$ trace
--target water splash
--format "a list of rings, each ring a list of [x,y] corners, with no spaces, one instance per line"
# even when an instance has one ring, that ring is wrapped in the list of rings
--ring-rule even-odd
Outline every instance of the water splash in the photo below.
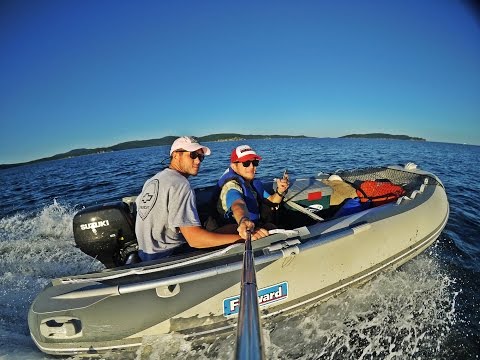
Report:
[[[352,288],[326,302],[315,304],[294,314],[278,317],[264,322],[264,339],[267,359],[419,359],[442,358],[441,353],[452,327],[456,322],[456,300],[458,293],[451,290],[455,281],[446,274],[432,252],[411,261],[398,270],[380,275],[370,282],[361,287]],[[188,360],[192,359],[233,359],[235,349],[235,334],[206,340],[187,341],[181,336],[168,334],[163,336],[145,338],[143,346],[128,358],[139,360],[154,360],[167,358]],[[112,354],[105,359],[120,359],[119,354]]]
[[[340,295],[286,320],[281,324],[274,325],[270,335],[272,343],[271,358],[280,359],[298,358],[303,359],[405,359],[432,358],[439,353],[451,327],[455,322],[455,300],[457,293],[452,294],[450,290],[453,280],[441,272],[440,267],[433,258],[422,256],[407,264],[400,270],[380,275],[370,283],[360,288],[352,288]],[[297,342],[291,339],[301,339]]]
[[[104,267],[99,263],[94,261],[74,246],[72,223],[73,216],[77,209],[64,206],[54,200],[52,204],[47,206],[37,213],[20,213],[0,219],[0,286],[0,353],[4,351],[8,354],[14,354],[16,348],[20,347],[34,351],[35,347],[29,336],[27,321],[28,310],[34,298],[52,278],[100,270]]]
[[[453,291],[455,280],[450,278],[435,256],[438,249],[436,244],[428,253],[411,261],[398,270],[380,275],[371,282],[359,288],[353,288],[324,303],[320,303],[295,314],[266,321],[264,328],[267,359],[342,359],[346,358],[367,359],[411,359],[438,357],[453,325],[456,321],[456,299],[459,291]],[[53,278],[100,270],[104,267],[74,247],[73,232],[71,227],[73,216],[77,209],[54,202],[37,213],[21,213],[0,219],[0,292],[0,354],[6,354],[6,359],[26,358],[44,359],[49,358],[37,351],[28,334],[27,319],[28,308],[38,292]],[[103,359],[161,359],[165,358],[184,359],[232,359],[235,347],[235,336],[220,337],[206,341],[188,341],[177,335],[166,335],[158,337],[145,338],[143,346],[133,353],[113,353],[102,355]]]

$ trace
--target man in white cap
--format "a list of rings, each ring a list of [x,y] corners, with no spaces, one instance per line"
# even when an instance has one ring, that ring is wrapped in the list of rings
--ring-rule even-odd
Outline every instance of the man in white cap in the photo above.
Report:
[[[197,175],[204,157],[212,152],[209,148],[200,144],[194,137],[183,136],[174,141],[170,150],[170,166],[146,181],[140,195],[136,198],[137,213],[135,229],[139,247],[139,255],[142,261],[153,260],[169,256],[186,243],[192,248],[207,248],[230,244],[246,238],[246,232],[242,230],[241,234],[222,234],[210,232],[202,228],[196,207],[196,199],[194,191],[188,181],[188,177]],[[260,229],[252,234],[252,241],[268,235],[266,230]]]
[[[248,145],[241,145],[232,150],[231,157],[231,162],[230,166],[224,173],[217,183],[217,213],[214,218],[210,217],[207,223],[207,228],[213,231],[224,233],[232,233],[238,228],[239,230],[246,229],[252,230],[258,226],[262,226],[268,229],[276,228],[274,224],[270,223],[261,217],[262,204],[266,204],[270,209],[274,208],[278,208],[288,190],[289,184],[288,175],[285,173],[283,178],[276,181],[276,190],[272,195],[264,190],[262,182],[255,178],[256,171],[262,158]]]

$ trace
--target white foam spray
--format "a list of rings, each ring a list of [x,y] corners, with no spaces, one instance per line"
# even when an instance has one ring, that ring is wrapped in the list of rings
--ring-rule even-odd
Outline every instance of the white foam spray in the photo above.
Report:
[[[456,321],[455,302],[457,294],[451,290],[454,279],[450,278],[435,256],[435,246],[429,252],[416,258],[397,270],[383,274],[361,287],[352,288],[326,302],[316,304],[291,315],[264,321],[264,335],[267,359],[406,359],[435,358]],[[102,270],[103,265],[84,254],[74,246],[72,220],[77,209],[54,202],[38,213],[18,214],[0,219],[0,354],[2,360],[19,359],[48,359],[49,357],[37,350],[28,333],[27,316],[29,307],[34,298],[52,278]],[[235,347],[235,334],[206,341],[188,341],[179,335],[168,334],[163,336],[145,338],[142,347],[131,353],[111,353],[102,355],[103,359],[127,359],[150,360],[170,358],[175,359],[233,359]]]

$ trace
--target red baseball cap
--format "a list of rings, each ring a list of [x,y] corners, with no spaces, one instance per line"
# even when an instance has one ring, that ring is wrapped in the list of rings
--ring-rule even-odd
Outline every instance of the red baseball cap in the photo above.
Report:
[[[261,160],[262,158],[258,155],[256,153],[250,146],[246,145],[241,145],[233,149],[233,150],[231,154],[231,161],[232,163],[237,162],[241,162],[249,160]]]

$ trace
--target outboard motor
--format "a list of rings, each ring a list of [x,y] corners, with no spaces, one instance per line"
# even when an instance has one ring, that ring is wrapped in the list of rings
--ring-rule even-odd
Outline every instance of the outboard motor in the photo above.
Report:
[[[140,261],[137,254],[138,246],[136,238],[134,225],[135,221],[135,215],[130,210],[129,206],[123,202],[115,202],[89,207],[80,211],[74,216],[73,223],[74,238],[77,245],[84,253],[99,260],[108,268],[126,265]]]

